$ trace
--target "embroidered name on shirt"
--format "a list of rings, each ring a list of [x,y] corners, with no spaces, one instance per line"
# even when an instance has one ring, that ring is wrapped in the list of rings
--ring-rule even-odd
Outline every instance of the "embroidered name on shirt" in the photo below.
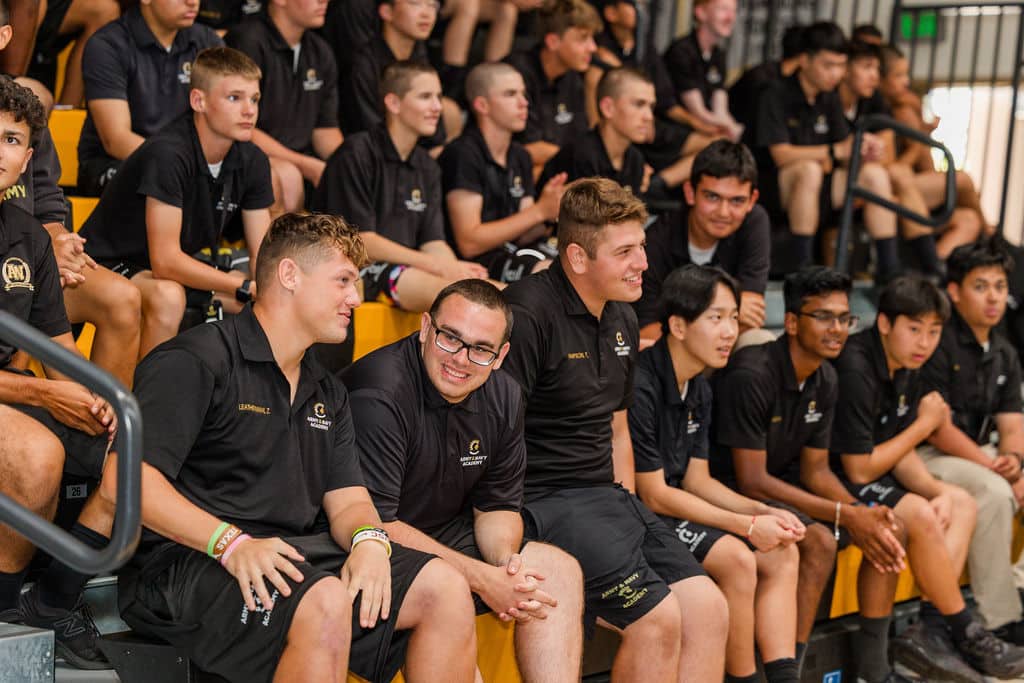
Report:
[[[805,423],[810,424],[819,422],[823,416],[823,414],[816,410],[816,401],[809,401],[807,413],[804,415]]]
[[[579,352],[569,352],[566,357],[570,360],[576,360],[589,359],[589,352],[585,351]]]
[[[322,403],[316,403],[313,408],[313,415],[306,418],[310,426],[316,429],[328,431],[333,421],[326,419],[327,415],[327,411],[325,405]]]
[[[249,403],[238,403],[238,410],[241,412],[250,412],[262,415],[271,415],[271,408]]]
[[[317,78],[317,73],[315,69],[311,68],[306,71],[306,78],[302,85],[305,91],[315,91],[319,90],[323,87],[324,81]]]
[[[23,183],[19,183],[10,187],[3,193],[3,200],[25,198],[27,195],[27,191],[25,186]]]
[[[0,269],[0,276],[4,282],[3,290],[8,291],[19,288],[34,292],[34,286],[31,281],[31,272],[30,268],[26,262],[20,258],[12,256],[6,259]]]
[[[558,103],[557,110],[554,119],[557,124],[562,125],[566,125],[570,123],[574,120],[574,116],[573,112],[569,111],[567,107],[564,103]]]
[[[406,200],[405,203],[407,210],[417,212],[423,212],[427,206],[425,202],[422,201],[422,194],[420,189],[413,189],[410,195],[410,199]]]

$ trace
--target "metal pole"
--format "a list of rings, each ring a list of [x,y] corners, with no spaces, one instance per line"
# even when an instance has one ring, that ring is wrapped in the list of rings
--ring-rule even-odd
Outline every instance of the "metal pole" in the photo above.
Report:
[[[1004,173],[999,218],[999,228],[1000,234],[1004,234],[1005,230],[1006,208],[1008,188],[1010,177],[1016,122],[1016,115],[1019,91],[1021,84],[1021,71],[1024,48],[1024,7],[1021,7],[1018,17],[1017,38],[1015,50],[1009,127],[1007,139],[1007,151],[1004,166]]]

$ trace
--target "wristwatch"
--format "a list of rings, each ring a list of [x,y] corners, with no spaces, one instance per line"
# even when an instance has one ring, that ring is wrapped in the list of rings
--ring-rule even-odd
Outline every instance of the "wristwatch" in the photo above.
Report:
[[[235,297],[237,301],[244,304],[250,302],[252,299],[252,295],[250,290],[251,280],[249,279],[245,279],[240,287],[237,288],[235,292]]]

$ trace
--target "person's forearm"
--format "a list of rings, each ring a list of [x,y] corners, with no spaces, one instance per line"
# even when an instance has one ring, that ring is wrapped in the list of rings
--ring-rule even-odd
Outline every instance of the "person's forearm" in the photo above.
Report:
[[[397,520],[383,523],[383,527],[388,533],[391,540],[409,548],[436,555],[446,562],[455,567],[463,574],[473,591],[478,591],[481,586],[481,579],[487,567],[486,563],[471,558],[437,541],[426,534],[403,522]]]
[[[944,492],[944,485],[929,472],[914,449],[894,467],[893,474],[899,483],[907,490],[922,496],[930,500]]]
[[[753,513],[742,514],[719,507],[690,492],[666,485],[657,487],[655,492],[640,490],[641,498],[647,507],[657,514],[673,517],[716,528],[744,537],[749,529]]]
[[[626,411],[622,410],[613,414],[612,422],[613,426],[612,445],[613,474],[614,480],[620,483],[623,487],[632,492],[636,491],[635,480],[635,466],[633,449],[627,421]]]
[[[152,269],[154,277],[161,279],[171,280],[190,288],[207,291],[232,292],[240,286],[245,277],[243,273],[225,273],[179,251],[175,254],[166,254],[160,257],[151,253]]]
[[[508,242],[514,242],[543,221],[540,205],[534,204],[503,219],[467,226],[461,226],[453,222],[453,233],[461,254],[468,258],[475,258]]]
[[[314,152],[320,159],[325,160],[333,154],[343,142],[344,138],[340,128],[326,128],[314,129],[312,136],[312,144]]]
[[[774,163],[780,168],[797,161],[809,160],[824,163],[828,162],[830,158],[828,145],[795,145],[787,143],[770,145],[769,151]]]
[[[701,94],[699,90],[694,89],[686,92],[681,95],[681,99],[686,110],[698,121],[706,126],[718,127],[723,124],[714,111],[710,110],[706,107]]]
[[[329,524],[331,535],[335,542],[346,551],[351,550],[351,543],[354,532],[359,528],[365,526],[380,527],[382,523],[378,513],[367,494],[364,500],[355,500],[334,513],[329,520]]]
[[[302,174],[307,179],[311,175],[309,167],[311,161],[319,162],[321,161],[295,151],[287,147],[261,130],[254,128],[252,140],[268,157],[281,159],[292,163]]]
[[[510,511],[493,511],[489,512],[477,512],[474,521],[474,529],[477,546],[484,560],[495,566],[504,566],[508,561],[510,556],[519,552],[523,542],[523,528],[522,517],[518,512]]]
[[[741,492],[752,498],[763,501],[777,501],[795,508],[815,519],[826,521],[834,519],[835,507],[835,501],[824,498],[817,492],[813,493],[788,483],[771,475],[766,474],[753,486],[740,486]]]
[[[696,485],[691,487],[688,481],[684,483],[688,491],[717,507],[743,515],[759,514],[763,511],[764,503],[749,498],[729,488],[709,475],[700,480]]]
[[[362,231],[360,235],[365,245],[369,259],[373,261],[379,261],[406,265],[423,270],[430,273],[439,274],[435,257],[431,255],[418,250],[405,247],[374,232]]]
[[[42,407],[46,406],[46,398],[47,380],[33,375],[4,371],[0,371],[0,404],[22,404]]]
[[[68,234],[69,231],[60,223],[44,223],[43,226],[52,239]]]
[[[853,467],[846,467],[846,461],[854,459],[844,457],[844,466],[852,482],[859,484],[865,484],[879,478],[893,469],[910,451],[927,438],[932,431],[931,426],[918,417],[909,426],[894,437],[876,446],[868,456],[858,455]]]
[[[126,130],[105,137],[101,136],[101,142],[104,149],[112,158],[119,160],[124,160],[129,156],[145,142],[146,139],[130,130]]]
[[[949,420],[928,438],[928,443],[944,453],[971,461],[987,467],[991,464],[992,458],[984,453],[978,445]]]

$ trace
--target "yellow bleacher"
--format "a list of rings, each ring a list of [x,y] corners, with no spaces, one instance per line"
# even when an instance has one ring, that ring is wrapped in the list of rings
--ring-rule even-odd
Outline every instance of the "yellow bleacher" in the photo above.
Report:
[[[78,166],[77,151],[78,142],[86,113],[83,109],[56,109],[50,114],[49,125],[50,132],[63,170],[58,184],[65,187],[73,187],[77,181]]]

